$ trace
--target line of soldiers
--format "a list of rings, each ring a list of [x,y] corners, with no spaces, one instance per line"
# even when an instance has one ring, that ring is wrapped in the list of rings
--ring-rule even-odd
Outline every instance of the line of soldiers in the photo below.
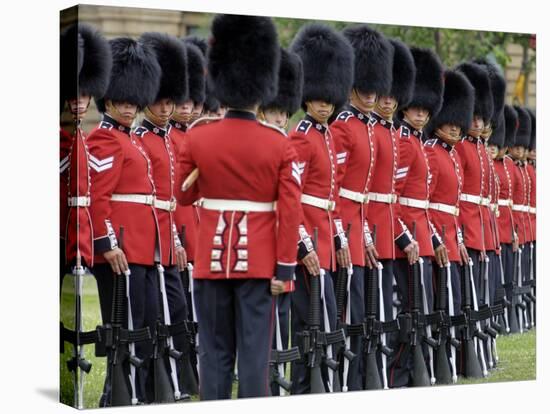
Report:
[[[497,334],[522,331],[535,325],[536,234],[535,113],[527,108],[504,105],[506,82],[497,66],[484,58],[447,69],[431,50],[408,46],[361,23],[338,32],[323,23],[303,25],[287,51],[279,46],[275,24],[267,17],[219,15],[213,19],[209,41],[192,37],[181,39],[162,33],[144,33],[138,40],[122,37],[106,41],[95,28],[82,23],[61,33],[61,105],[75,121],[61,132],[61,207],[62,269],[88,267],[97,280],[103,324],[93,333],[63,330],[63,339],[76,345],[95,342],[109,360],[101,406],[183,400],[198,392],[202,400],[231,398],[234,370],[237,366],[239,397],[403,387],[456,382],[457,376],[483,376],[498,363]],[[79,127],[93,96],[104,118],[88,136]],[[306,115],[286,134],[289,118],[301,107]],[[290,382],[285,379],[285,365],[290,364]],[[84,358],[75,351],[76,366]],[[140,110],[144,120],[134,125]]]

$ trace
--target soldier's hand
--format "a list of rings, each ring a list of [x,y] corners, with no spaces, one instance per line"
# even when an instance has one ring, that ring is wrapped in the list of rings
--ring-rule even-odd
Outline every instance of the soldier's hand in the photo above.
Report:
[[[185,249],[181,246],[180,246],[175,249],[175,251],[176,259],[179,272],[184,271],[187,266],[187,258]]]
[[[515,237],[512,243],[512,246],[513,252],[517,252],[517,251],[519,247],[519,242],[517,237]]]
[[[271,294],[274,296],[284,293],[285,286],[284,282],[275,278],[271,278],[270,288]]]
[[[459,245],[460,261],[461,265],[466,265],[468,264],[469,256],[465,245],[463,243]]]
[[[442,267],[447,264],[448,260],[448,252],[446,247],[443,243],[436,248],[434,252],[436,261],[439,267]]]
[[[128,264],[124,252],[119,248],[117,247],[104,253],[103,252],[104,259],[111,265],[112,270],[115,274],[119,275],[128,270]]]
[[[418,262],[419,253],[418,242],[414,240],[404,249],[404,253],[406,253],[408,258],[409,264],[414,264],[417,260]]]
[[[319,275],[320,273],[320,265],[318,257],[316,252],[313,250],[305,256],[302,260],[302,262],[306,268],[310,275]]]
[[[338,264],[342,267],[347,268],[350,266],[351,262],[349,246],[340,249],[336,251],[336,256]]]
[[[377,265],[377,259],[379,255],[373,243],[372,245],[367,245],[365,248],[365,254],[366,262],[367,266],[371,269],[376,267]]]
[[[480,251],[479,261],[482,262],[486,260],[487,256],[486,252],[484,251]]]

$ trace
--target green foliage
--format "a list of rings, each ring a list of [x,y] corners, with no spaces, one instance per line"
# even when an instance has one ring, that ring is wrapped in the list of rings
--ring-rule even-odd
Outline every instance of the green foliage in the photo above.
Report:
[[[380,31],[389,37],[397,38],[412,46],[430,48],[436,52],[447,67],[452,67],[463,61],[478,58],[485,57],[504,67],[509,63],[510,58],[505,50],[509,43],[516,43],[528,47],[531,35],[527,34],[468,30],[407,26],[399,26],[380,24],[371,24],[372,27]],[[288,47],[302,25],[313,22],[315,20],[284,18],[274,18],[279,33],[280,41],[283,47]],[[323,22],[340,30],[349,25],[355,23],[331,21],[323,21]],[[533,57],[525,69],[530,72],[535,62]]]

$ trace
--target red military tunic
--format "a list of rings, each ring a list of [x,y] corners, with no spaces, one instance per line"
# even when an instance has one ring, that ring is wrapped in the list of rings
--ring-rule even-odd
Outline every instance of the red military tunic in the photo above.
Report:
[[[130,128],[123,126],[106,114],[102,122],[91,133],[87,140],[90,155],[91,179],[91,206],[90,211],[94,228],[94,247],[96,255],[95,260],[99,263],[106,263],[102,253],[116,247],[120,226],[124,227],[123,249],[129,263],[144,265],[154,265],[155,247],[158,243],[157,236],[157,217],[152,202],[155,191],[151,162],[138,137],[131,132]],[[112,200],[113,195],[141,198],[147,197],[152,203],[120,201]]]
[[[371,231],[376,225],[376,248],[380,259],[395,259],[395,243],[402,249],[411,243],[412,236],[405,225],[399,217],[395,204],[397,200],[395,181],[397,174],[399,158],[399,143],[393,123],[389,122],[373,111],[369,122],[374,132],[374,152],[373,156],[375,160],[372,183],[369,189],[369,206],[367,214],[368,221]]]
[[[489,167],[490,193],[489,197],[490,201],[488,212],[489,212],[489,224],[491,231],[493,245],[498,254],[500,254],[500,239],[499,228],[497,222],[498,216],[499,214],[498,201],[500,190],[500,180],[495,168],[495,163],[490,154],[488,145],[485,145],[486,153]]]
[[[515,180],[513,161],[509,156],[505,156],[501,159],[497,159],[494,163],[495,171],[498,176],[500,185],[499,187],[498,204],[499,208],[498,223],[498,229],[500,243],[511,244],[512,242],[512,229],[515,229],[512,207],[512,196]]]
[[[519,244],[523,244],[526,243],[528,236],[527,230],[526,215],[524,212],[525,207],[528,202],[528,192],[527,181],[522,168],[521,167],[522,161],[514,160],[513,166],[514,186],[512,194],[513,202],[513,208],[514,225],[517,233]]]
[[[134,130],[133,134],[141,139],[141,143],[152,163],[153,180],[155,184],[156,196],[154,203],[159,229],[159,258],[162,265],[167,266],[176,265],[175,248],[181,245],[177,232],[175,219],[173,214],[176,209],[175,190],[175,180],[176,156],[175,147],[170,137],[171,129],[169,124],[166,129],[158,127],[145,118],[140,126]]]
[[[330,126],[337,154],[339,192],[340,198],[339,210],[344,230],[351,226],[348,238],[352,264],[358,266],[365,266],[365,244],[370,242],[366,217],[368,202],[368,192],[375,161],[372,155],[374,151],[373,128],[368,123],[369,117],[350,105],[350,110],[342,112]]]
[[[395,208],[405,224],[412,232],[414,222],[416,225],[416,239],[419,244],[419,256],[434,256],[434,247],[441,244],[438,234],[434,231],[430,218],[428,209],[431,178],[431,174],[427,156],[422,142],[423,132],[417,130],[403,120],[398,131],[400,152],[398,167],[396,175],[396,191],[400,196]],[[406,255],[402,250],[397,250],[396,257],[405,259]],[[425,207],[419,208],[417,203],[425,202]]]
[[[59,188],[60,194],[60,238],[65,241],[66,237],[67,223],[68,211],[68,188],[69,176],[70,154],[73,141],[73,136],[63,129],[61,127],[60,132],[60,184]]]
[[[174,215],[177,231],[181,232],[183,226],[185,226],[185,240],[182,240],[186,250],[187,259],[192,262],[194,261],[196,247],[199,221],[197,207],[193,206],[186,206],[178,204],[174,213]],[[176,148],[176,176],[179,176],[179,164],[177,158],[177,154],[180,152],[186,137],[186,126],[171,119],[170,123],[171,125],[170,136]],[[180,190],[177,188],[176,192]]]
[[[200,197],[204,198],[200,211],[201,220],[196,253],[194,278],[202,279],[246,279],[251,278],[270,279],[276,274],[281,279],[291,280],[296,262],[298,235],[298,227],[301,220],[301,210],[299,201],[300,179],[296,162],[296,154],[289,141],[280,131],[257,122],[254,113],[230,110],[222,120],[196,126],[189,130],[178,156],[180,167],[176,188],[180,189],[185,179],[198,167],[199,177],[189,189],[177,193],[178,202],[188,206]],[[233,200],[255,203],[277,203],[277,214],[273,211],[239,211],[228,208],[224,211],[206,208],[208,200],[222,200],[222,205]]]
[[[464,180],[460,157],[455,148],[447,144],[435,135],[435,139],[426,140],[424,147],[429,163],[431,176],[430,191],[430,217],[438,233],[442,235],[445,226],[444,241],[448,251],[449,261],[460,261],[459,245],[463,242],[458,218],[460,199]]]
[[[482,200],[485,204],[489,204],[488,193],[489,195],[488,182],[484,160],[485,147],[480,137],[479,139],[468,136],[455,145],[455,149],[459,155],[464,178],[460,204],[460,210],[459,221],[460,225],[464,227],[465,233],[464,235],[466,247],[480,251],[484,251],[490,238],[484,237],[489,235],[485,230],[482,234],[482,221],[488,220],[488,213],[487,208],[481,206]],[[468,198],[473,201],[466,200]]]
[[[66,263],[74,262],[78,252],[86,265],[93,266],[93,230],[89,212],[90,200],[90,170],[88,162],[88,151],[83,130],[78,125],[75,136],[71,136],[62,130],[60,173],[61,177],[61,215],[62,237],[65,241],[65,251]]]
[[[301,120],[289,136],[298,156],[298,167],[301,178],[303,219],[303,225],[308,235],[313,236],[314,228],[318,229],[317,253],[322,268],[330,270],[336,270],[335,245],[333,237],[339,232],[337,227],[341,224],[336,208],[338,204],[337,167],[337,158],[331,129],[320,123],[306,113],[305,119]],[[332,204],[327,208],[321,208],[304,202],[304,196],[317,198],[324,201],[327,205]]]
[[[529,220],[531,227],[531,236],[533,241],[537,240],[536,239],[536,170],[535,166],[533,162],[528,161],[526,167],[527,176],[529,179],[530,186],[529,184],[530,191],[529,194]]]

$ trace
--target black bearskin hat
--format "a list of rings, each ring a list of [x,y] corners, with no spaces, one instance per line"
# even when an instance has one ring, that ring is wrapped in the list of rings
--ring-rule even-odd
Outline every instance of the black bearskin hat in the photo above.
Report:
[[[97,29],[90,25],[83,23],[77,23],[64,30],[60,38],[60,73],[61,101],[74,98],[78,95],[92,95],[96,100],[102,98],[107,88],[112,64],[112,58],[109,43]]]
[[[511,105],[505,104],[504,109],[505,136],[504,143],[504,147],[510,147],[514,146],[516,134],[518,126],[518,115],[515,109]]]
[[[208,44],[206,39],[196,36],[192,35],[190,36],[186,36],[183,40],[196,46],[201,52],[205,59],[206,59],[208,48]]]
[[[416,68],[416,76],[414,82],[413,96],[407,107],[412,107],[423,108],[429,111],[431,117],[435,117],[441,108],[443,102],[444,80],[443,78],[444,68],[438,56],[432,50],[414,47],[412,47],[411,51]]]
[[[492,121],[493,130],[491,136],[489,137],[488,144],[491,145],[496,145],[499,149],[503,147],[505,142],[505,122],[504,111],[502,111],[499,118],[496,122]]]
[[[189,98],[195,103],[201,104],[205,102],[206,86],[206,61],[205,56],[200,48],[193,42],[187,39],[183,39],[185,45],[187,50],[188,71],[189,89]]]
[[[478,59],[473,61],[485,67],[488,73],[490,81],[492,97],[493,97],[493,114],[491,124],[494,126],[498,125],[499,120],[503,119],[503,115],[506,90],[506,80],[497,65],[485,59]]]
[[[396,99],[398,103],[398,109],[407,107],[413,96],[416,73],[416,68],[413,56],[409,47],[399,40],[395,39],[389,39],[394,49],[394,54],[392,78],[392,85],[390,95]]]
[[[271,18],[267,17],[221,14],[214,18],[211,28],[212,35],[208,52],[208,77],[214,89],[214,94],[223,106],[239,108],[246,108],[270,100],[275,97],[277,92],[280,55],[277,32],[274,24]]]
[[[532,109],[528,108],[527,109],[531,119],[531,137],[530,142],[528,148],[530,150],[536,149],[536,115],[535,113]]]
[[[469,129],[472,122],[474,109],[475,91],[473,87],[466,77],[462,73],[455,70],[446,70],[444,73],[444,85],[443,104],[438,114],[429,121],[428,129],[430,134],[437,128],[445,124],[459,125],[463,133]]]
[[[128,37],[119,37],[109,41],[113,59],[113,65],[108,88],[103,98],[114,101],[127,102],[136,105],[141,109],[154,102],[160,87],[161,68],[158,62],[154,51],[149,47],[139,42]],[[103,99],[97,102],[99,111],[105,113],[105,103]]]
[[[279,83],[277,96],[272,100],[262,105],[262,108],[276,108],[285,111],[291,115],[298,110],[302,101],[303,79],[303,72],[302,63],[298,55],[281,48],[281,58],[279,74]]]
[[[529,113],[526,108],[519,106],[513,106],[518,115],[518,126],[514,143],[514,146],[521,146],[528,149],[531,138],[531,119]]]
[[[161,99],[170,99],[177,104],[181,103],[187,99],[189,92],[187,66],[188,59],[186,49],[182,42],[175,37],[166,33],[152,32],[142,33],[140,40],[141,42],[152,49],[155,53],[161,69],[160,87],[156,97],[155,102]]]
[[[348,40],[352,46],[354,51],[354,80],[353,87],[359,91],[366,93],[375,93],[379,96],[387,95],[391,92],[393,59],[394,50],[387,38],[377,31],[365,24],[361,24],[345,28],[342,33]]]
[[[344,36],[327,25],[314,23],[302,27],[294,39],[290,47],[291,51],[299,55],[303,63],[304,83],[302,103],[318,100],[333,104],[337,110],[348,101],[353,82],[354,58],[352,46]]]
[[[493,114],[493,99],[491,91],[491,86],[488,73],[484,66],[470,62],[466,62],[457,66],[456,69],[464,73],[475,90],[475,96],[474,115],[481,116],[486,124],[491,121]]]

